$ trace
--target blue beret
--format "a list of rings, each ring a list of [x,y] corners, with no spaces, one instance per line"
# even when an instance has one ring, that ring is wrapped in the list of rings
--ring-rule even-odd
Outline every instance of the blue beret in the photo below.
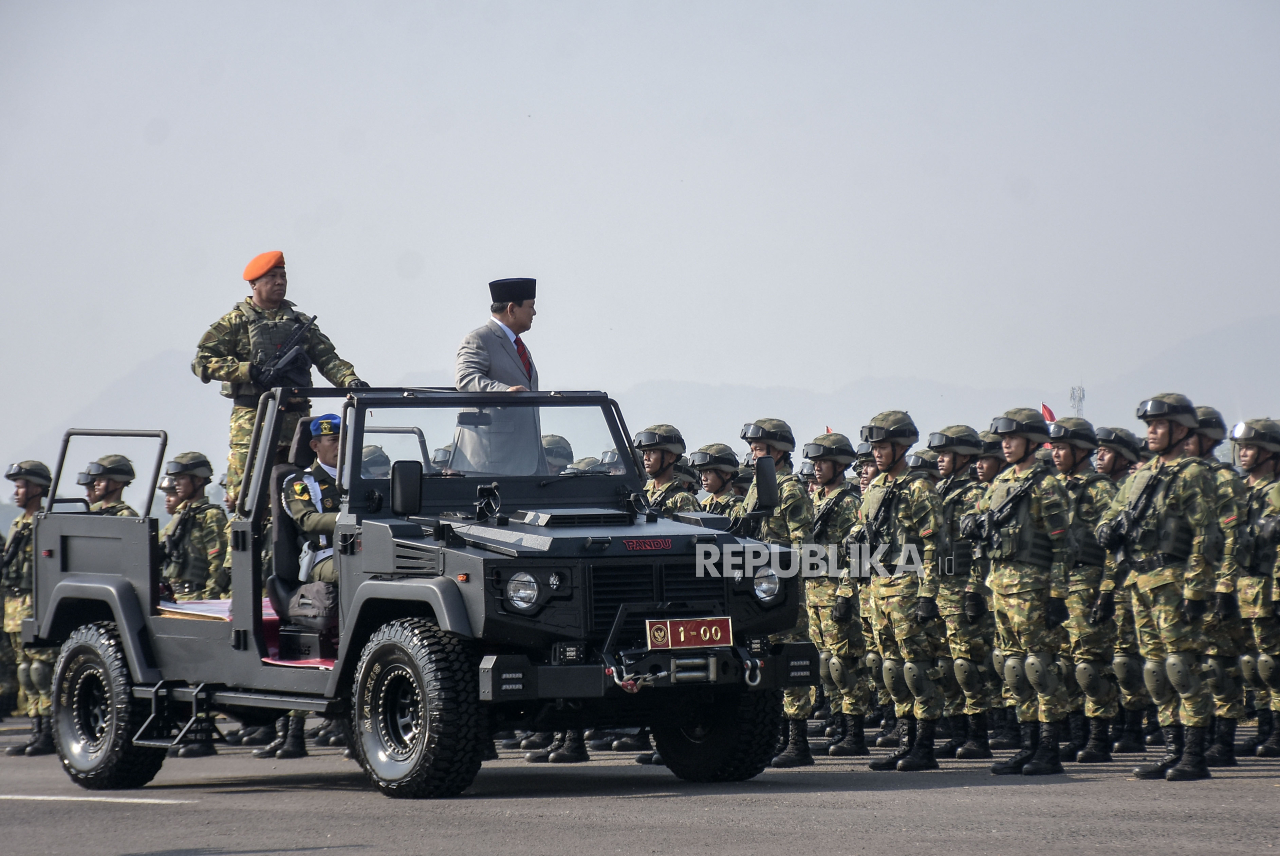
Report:
[[[339,416],[335,414],[325,414],[313,419],[310,425],[310,430],[313,438],[325,435],[335,435],[340,432],[341,424],[341,420]]]

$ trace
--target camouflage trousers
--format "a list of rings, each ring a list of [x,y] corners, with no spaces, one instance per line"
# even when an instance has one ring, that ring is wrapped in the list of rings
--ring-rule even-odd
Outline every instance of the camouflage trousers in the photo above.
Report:
[[[1117,591],[1115,598],[1115,607],[1116,611],[1114,622],[1116,629],[1114,651],[1115,656],[1140,657],[1132,604],[1132,585]],[[1119,687],[1120,703],[1123,708],[1131,711],[1144,710],[1154,703],[1145,687],[1139,684],[1134,692],[1122,685]]]
[[[233,406],[230,420],[228,465],[227,474],[227,494],[233,497],[238,497],[245,471],[256,414],[256,408],[237,406]],[[280,438],[281,447],[287,449],[292,442],[298,422],[310,415],[301,411],[288,411],[283,414]]]
[[[21,633],[8,633],[9,643],[16,654],[17,671],[17,679],[26,697],[26,712],[29,717],[52,715],[52,681],[54,664],[60,652],[60,648],[50,647],[23,649]]]
[[[1058,722],[1067,716],[1071,709],[1069,689],[1061,677],[1061,668],[1056,659],[1060,634],[1047,627],[1047,609],[1048,589],[1040,589],[1010,594],[994,593],[992,598],[997,628],[997,644],[1007,658],[1025,661],[1026,655],[1035,652],[1055,660],[1048,665],[1058,673],[1049,681],[1056,684],[1049,692],[1041,692],[1035,687],[1021,699],[1017,698],[1017,687],[1008,688],[1015,702],[1018,722]]]
[[[1246,620],[1236,617],[1224,620],[1211,612],[1204,617],[1202,628],[1206,645],[1206,655],[1211,658],[1218,658],[1226,662],[1234,680],[1227,682],[1229,686],[1211,685],[1215,717],[1240,720],[1244,717],[1245,686],[1242,680],[1238,659],[1248,648],[1251,640]]]
[[[858,585],[859,606],[860,620],[862,627],[865,650],[879,652],[880,648],[876,631],[872,624],[871,617],[874,613],[870,585]],[[894,704],[883,681],[882,668],[867,668],[867,679],[869,698],[875,699],[876,706],[883,709]]]
[[[1141,655],[1148,663],[1155,662],[1163,665],[1168,654],[1181,652],[1192,654],[1198,658],[1203,655],[1206,645],[1200,622],[1193,624],[1186,621],[1179,608],[1182,601],[1181,587],[1175,583],[1165,583],[1146,592],[1136,587],[1131,590],[1136,631]],[[1159,712],[1159,721],[1162,727],[1178,724],[1191,727],[1207,727],[1212,710],[1211,696],[1207,683],[1201,681],[1185,698],[1174,691],[1164,703],[1156,702]]]
[[[948,613],[942,616],[945,627],[947,653],[952,661],[964,659],[976,665],[980,676],[980,685],[977,691],[971,695],[963,692],[958,683],[951,681],[944,682],[944,688],[950,685],[955,691],[946,696],[944,711],[945,716],[976,715],[999,705],[1001,684],[995,673],[992,661],[992,652],[995,630],[995,619],[990,611],[977,622],[971,625],[963,613]]]
[[[0,634],[0,697],[17,694],[19,687],[17,676],[17,657],[7,634]],[[8,716],[10,711],[0,709],[0,717]]]
[[[1247,639],[1246,646],[1251,652],[1268,654],[1280,661],[1280,620],[1272,616],[1245,619]],[[1266,688],[1254,688],[1257,695],[1256,705],[1260,710],[1269,704],[1271,711],[1280,712],[1280,694]]]
[[[783,710],[785,719],[798,720],[807,720],[812,713],[815,694],[813,687],[789,687],[784,690]],[[769,637],[771,643],[798,642],[809,642],[809,625],[807,604],[804,603],[804,590],[802,586],[802,602],[797,625],[790,630],[774,634]]]
[[[927,665],[928,675],[926,679],[895,688],[886,675],[886,682],[898,716],[913,715],[918,721],[939,720],[943,709],[943,698],[939,683],[937,660],[940,653],[939,645],[941,621],[932,622],[930,627],[923,626],[916,619],[917,597],[914,591],[900,594],[898,588],[889,592],[877,592],[873,584],[872,597],[872,625],[876,635],[880,654],[884,661],[910,662]]]
[[[1063,636],[1058,651],[1064,681],[1067,685],[1073,711],[1083,709],[1086,716],[1093,718],[1114,718],[1119,711],[1119,688],[1111,668],[1115,647],[1116,626],[1114,621],[1107,621],[1094,625],[1089,622],[1089,616],[1097,597],[1097,590],[1091,588],[1069,592],[1066,602],[1068,618],[1060,628]],[[1103,675],[1098,693],[1088,697],[1075,681],[1075,665],[1080,662],[1092,662]]]
[[[810,640],[829,663],[830,683],[828,690],[832,713],[840,712],[852,715],[864,715],[868,712],[869,694],[865,670],[866,649],[862,631],[862,624],[855,600],[855,615],[846,623],[835,622],[833,615],[837,585],[833,579],[819,578],[806,581],[806,594]]]

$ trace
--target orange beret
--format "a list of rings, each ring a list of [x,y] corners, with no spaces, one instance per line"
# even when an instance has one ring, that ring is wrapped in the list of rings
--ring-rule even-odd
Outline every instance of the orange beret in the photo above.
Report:
[[[259,278],[275,267],[284,267],[285,263],[282,251],[270,251],[261,254],[252,259],[244,270],[243,279],[251,282]]]

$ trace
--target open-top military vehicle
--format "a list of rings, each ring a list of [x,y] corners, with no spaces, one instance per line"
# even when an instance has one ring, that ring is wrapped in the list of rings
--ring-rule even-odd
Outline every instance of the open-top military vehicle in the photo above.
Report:
[[[54,675],[56,745],[66,771],[84,788],[139,788],[157,775],[169,748],[215,732],[212,713],[223,712],[248,724],[268,724],[286,710],[312,711],[344,723],[354,755],[377,788],[392,796],[449,796],[463,791],[478,774],[485,742],[499,729],[650,726],[665,763],[680,779],[729,782],[754,777],[768,764],[779,728],[781,687],[816,684],[817,654],[810,644],[771,644],[768,635],[794,626],[800,606],[799,580],[772,572],[699,574],[694,563],[698,545],[748,544],[727,531],[727,519],[699,514],[661,519],[643,501],[641,474],[618,406],[602,392],[469,394],[435,389],[273,390],[260,399],[245,483],[232,527],[232,594],[229,600],[174,602],[164,599],[156,519],[96,517],[56,500],[35,525],[35,617],[23,627],[27,643],[63,646]],[[286,596],[299,586],[299,534],[282,506],[281,482],[313,459],[305,419],[292,438],[280,437],[288,400],[314,398],[317,413],[328,398],[342,417],[339,481],[344,491],[332,548],[340,577],[336,628],[314,631],[290,621]],[[615,450],[607,466],[553,473],[539,443],[544,432],[566,436],[579,450]],[[393,462],[389,479],[361,469],[362,448],[381,444]],[[52,497],[68,450],[65,439]]]

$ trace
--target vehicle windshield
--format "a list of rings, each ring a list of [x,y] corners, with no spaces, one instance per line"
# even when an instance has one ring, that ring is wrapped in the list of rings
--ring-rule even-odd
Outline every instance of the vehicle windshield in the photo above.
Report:
[[[364,411],[362,447],[362,478],[380,478],[395,461],[410,460],[422,462],[424,474],[437,477],[570,476],[581,474],[617,475],[626,474],[626,452],[619,453],[610,422],[602,405],[445,407],[441,406],[373,406]]]

